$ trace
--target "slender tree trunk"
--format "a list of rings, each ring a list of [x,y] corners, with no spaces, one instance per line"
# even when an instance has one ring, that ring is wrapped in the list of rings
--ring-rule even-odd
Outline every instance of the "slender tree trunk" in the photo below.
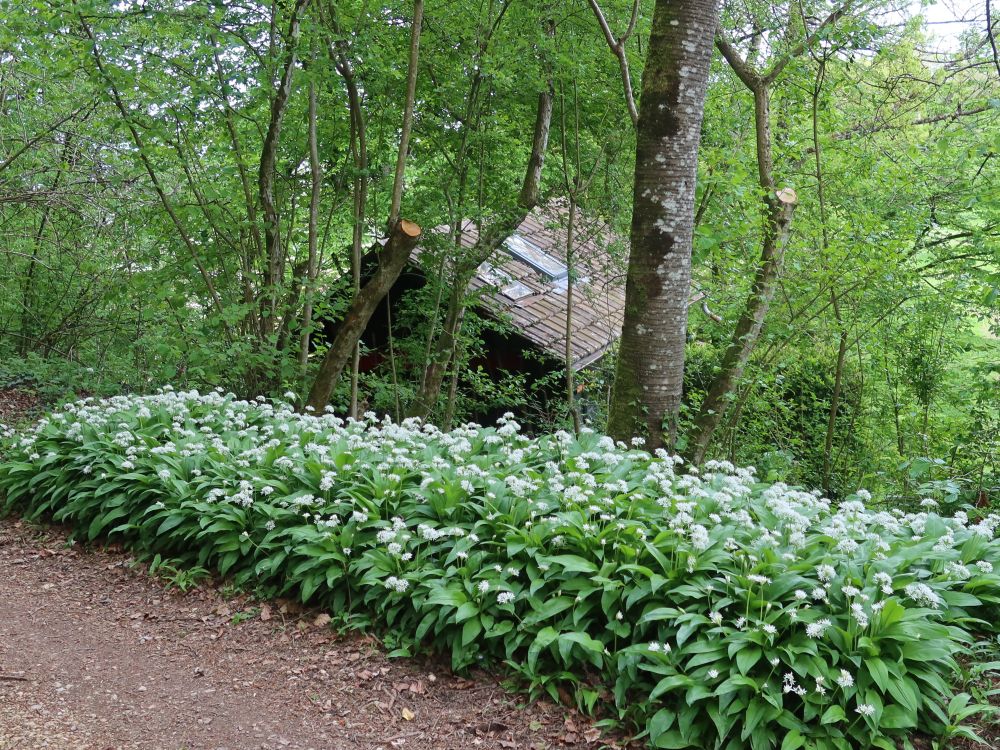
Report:
[[[645,434],[650,449],[673,445],[682,390],[687,317],[687,300],[690,281],[697,155],[718,6],[714,0],[657,0],[652,19],[646,66],[642,78],[638,126],[630,252],[627,277],[625,317],[608,424],[608,433],[620,440]]]
[[[577,207],[575,192],[571,192],[567,230],[566,248],[567,266],[567,281],[565,327],[565,341],[564,360],[566,371],[566,394],[568,411],[573,424],[574,432],[579,435],[581,427],[580,414],[576,404],[572,346],[573,342],[572,330],[573,322],[574,260],[573,256],[575,239],[574,235]]]
[[[835,370],[834,384],[829,407],[823,454],[822,485],[825,493],[829,496],[831,492],[831,482],[833,467],[833,450],[837,419],[842,391],[844,371],[849,340],[847,330],[844,325],[837,293],[831,282],[830,298],[835,320],[839,333],[839,339]],[[829,247],[829,233],[827,223],[824,176],[822,166],[822,149],[819,137],[819,98],[825,78],[825,70],[826,62],[825,58],[820,61],[812,96],[812,128],[814,157],[824,263]]]
[[[455,267],[447,313],[422,380],[421,386],[409,410],[409,415],[426,418],[436,407],[449,362],[453,359],[464,317],[466,290],[476,271],[517,228],[539,201],[541,174],[549,138],[553,108],[553,89],[550,80],[547,88],[539,94],[531,151],[525,176],[517,204],[483,230],[476,243]]]
[[[823,472],[822,479],[824,491],[828,496],[831,492],[831,482],[833,463],[833,450],[837,419],[842,391],[848,341],[848,332],[843,325],[835,292],[830,292],[834,297],[835,317],[840,328],[839,341],[835,369],[834,387],[831,395],[824,446],[823,459]]]
[[[334,387],[344,368],[354,355],[360,338],[377,306],[387,294],[400,275],[420,237],[421,229],[416,223],[398,217],[413,113],[419,56],[419,46],[424,0],[414,0],[406,95],[403,112],[403,120],[388,223],[389,236],[385,246],[378,253],[378,267],[373,276],[356,294],[344,317],[340,327],[321,364],[319,373],[310,391],[307,404],[318,411],[323,410],[328,403]]]
[[[447,431],[452,429],[456,409],[459,374],[459,370],[464,352],[461,346],[456,349],[455,358],[452,364],[451,375],[447,397],[445,413],[444,418],[443,429]]]
[[[413,105],[418,69],[417,65],[424,7],[424,0],[414,0],[410,47],[406,97],[406,106],[404,106],[399,148],[397,155],[388,221],[387,223],[390,228],[394,227],[399,218],[406,162],[409,148],[408,144],[412,127]]]
[[[792,217],[797,198],[793,190],[784,189],[768,197],[768,216],[761,256],[761,262],[756,272],[749,298],[722,359],[719,372],[712,382],[696,417],[689,444],[689,454],[692,462],[698,465],[702,462],[710,442],[728,407],[732,392],[740,380],[759,337],[772,299],[777,288],[777,283],[790,231]]]
[[[297,50],[300,34],[301,14],[309,0],[297,0],[293,9],[288,31],[287,50],[281,78],[271,102],[269,124],[264,140],[259,165],[258,186],[264,224],[264,242],[267,266],[264,282],[264,301],[267,313],[263,315],[262,330],[265,335],[271,334],[277,329],[279,288],[284,264],[284,255],[281,238],[280,219],[274,194],[277,154],[284,117],[291,93],[292,80],[297,63]]]
[[[235,123],[235,117],[230,100],[230,89],[224,73],[218,51],[218,43],[214,34],[209,37],[213,47],[213,61],[222,99],[226,126],[233,152],[234,160],[239,172],[251,242],[251,250],[241,252],[244,300],[248,308],[248,320],[258,338],[262,339],[263,333],[261,319],[251,308],[255,301],[253,282],[256,277],[254,269],[264,253],[263,243],[258,220],[256,201],[238,132]]]
[[[314,288],[318,270],[318,218],[322,184],[322,166],[319,159],[317,129],[317,96],[315,82],[310,81],[309,88],[308,123],[308,134],[311,187],[308,224],[308,256],[306,274],[306,283],[299,354],[300,377],[304,384],[306,378],[312,325]]]
[[[821,39],[826,31],[848,13],[854,0],[848,0],[835,9],[805,37],[772,63],[766,71],[760,72],[754,68],[752,62],[743,58],[720,31],[715,44],[736,75],[753,94],[758,177],[763,194],[763,211],[764,223],[761,254],[752,289],[716,376],[697,414],[686,452],[693,464],[703,461],[715,432],[720,424],[745,367],[757,344],[770,303],[776,289],[797,197],[794,190],[787,188],[775,191],[770,114],[770,89],[792,60],[803,54]],[[794,22],[790,17],[784,33],[788,41],[792,39]]]
[[[419,239],[421,231],[419,226],[405,219],[400,219],[380,254],[380,263],[372,278],[365,284],[348,309],[338,331],[321,364],[320,370],[309,394],[306,404],[321,412],[328,403],[336,382],[351,358],[355,345],[364,331],[378,305],[387,294],[403,269]]]
[[[338,69],[344,79],[348,94],[349,107],[351,118],[351,148],[355,171],[353,186],[353,223],[351,257],[351,270],[353,291],[356,296],[361,289],[361,263],[365,218],[367,207],[368,165],[367,136],[365,119],[354,71],[343,49],[338,54]],[[360,356],[360,342],[355,342],[351,360],[349,417],[358,418],[358,391]]]

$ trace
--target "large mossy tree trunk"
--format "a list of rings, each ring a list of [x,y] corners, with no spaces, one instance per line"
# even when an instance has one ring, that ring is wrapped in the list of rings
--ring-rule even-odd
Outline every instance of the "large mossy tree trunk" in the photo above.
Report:
[[[642,78],[638,125],[633,205],[624,323],[609,416],[608,433],[621,440],[644,435],[650,448],[672,446],[676,436],[676,423],[682,390],[692,247],[697,159],[703,110],[717,18],[716,0],[657,0],[652,21],[647,59]]]

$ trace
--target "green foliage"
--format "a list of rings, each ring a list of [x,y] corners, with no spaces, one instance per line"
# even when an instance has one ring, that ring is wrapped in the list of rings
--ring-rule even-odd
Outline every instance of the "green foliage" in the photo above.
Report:
[[[150,554],[219,573],[268,595],[285,594],[351,616],[352,625],[385,628],[401,654],[423,648],[448,653],[456,670],[485,661],[504,662],[536,692],[569,686],[584,711],[601,706],[640,728],[652,747],[845,750],[874,747],[892,749],[916,729],[936,737],[971,736],[965,723],[985,708],[950,686],[978,631],[998,635],[1000,541],[993,539],[1000,517],[940,516],[930,500],[918,513],[870,509],[862,490],[836,508],[818,494],[755,480],[755,471],[714,461],[700,474],[588,431],[577,439],[563,432],[532,440],[507,418],[494,429],[469,426],[447,434],[417,422],[343,422],[332,415],[297,415],[286,405],[167,390],[156,395],[73,403],[9,442],[0,477],[6,510],[71,523],[81,539],[113,539]]]
[[[179,559],[165,560],[157,553],[153,557],[148,566],[148,573],[162,579],[168,588],[176,588],[184,594],[189,590],[195,588],[211,576],[210,571],[200,566],[185,566],[184,561]]]

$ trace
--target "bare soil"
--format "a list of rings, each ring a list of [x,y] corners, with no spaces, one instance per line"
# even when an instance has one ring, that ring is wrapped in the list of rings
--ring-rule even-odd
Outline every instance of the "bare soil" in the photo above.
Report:
[[[68,544],[65,532],[33,527],[22,521],[0,520],[0,750],[29,750],[34,748],[190,750],[201,748],[352,750],[507,748],[546,749],[615,747],[585,720],[564,707],[544,702],[525,705],[524,697],[506,691],[486,672],[460,678],[433,660],[389,660],[374,637],[334,634],[324,615],[300,609],[290,602],[257,603],[242,597],[225,599],[218,588],[202,586],[183,595],[151,577],[123,550],[84,550]]]

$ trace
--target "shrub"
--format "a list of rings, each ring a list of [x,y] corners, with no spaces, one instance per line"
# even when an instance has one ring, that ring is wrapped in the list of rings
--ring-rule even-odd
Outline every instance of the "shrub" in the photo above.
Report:
[[[298,415],[287,405],[240,401],[223,394],[175,393],[169,389],[153,396],[86,400],[69,405],[11,442],[0,476],[7,509],[72,524],[85,539],[114,538],[141,550],[219,571],[237,581],[356,615],[355,624],[376,624],[409,643],[449,653],[455,668],[502,659],[539,691],[570,685],[583,709],[601,705],[643,728],[656,748],[892,748],[913,729],[941,736],[979,708],[952,694],[949,682],[974,630],[992,630],[1000,591],[997,515],[972,523],[963,512],[944,519],[930,507],[916,514],[866,508],[863,490],[836,508],[818,494],[754,481],[754,471],[717,462],[682,474],[679,459],[630,448],[594,433],[527,438],[509,417],[492,429],[469,425],[448,434],[418,422],[343,421],[332,415]]]

